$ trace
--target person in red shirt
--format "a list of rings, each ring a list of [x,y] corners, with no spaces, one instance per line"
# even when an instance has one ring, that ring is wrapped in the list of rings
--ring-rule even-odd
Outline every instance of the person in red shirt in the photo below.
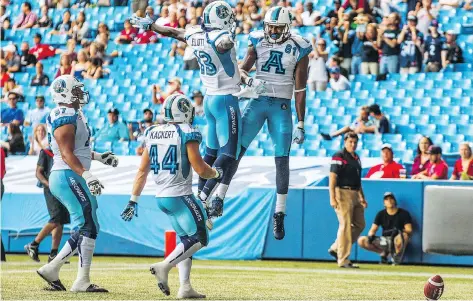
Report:
[[[422,179],[443,180],[448,179],[448,166],[442,158],[442,150],[440,146],[433,145],[429,147],[428,153],[430,154],[430,165],[427,169],[412,177],[414,179]]]
[[[152,99],[154,104],[160,104],[164,103],[164,100],[170,95],[178,93],[179,94],[184,94],[181,90],[181,88],[182,84],[179,78],[174,78],[168,81],[168,86],[166,89],[166,91],[162,91],[159,85],[153,85]]]
[[[36,33],[34,37],[34,47],[30,48],[29,53],[30,54],[32,54],[36,56],[37,60],[41,60],[55,55],[60,50],[57,50],[53,47],[49,45],[45,44],[41,44],[41,40],[42,38],[41,34],[37,33]]]
[[[8,70],[7,66],[2,64],[1,67],[0,79],[1,81],[0,87],[3,88],[5,84],[10,78],[10,76],[7,71],[9,71]]]
[[[459,150],[461,158],[456,161],[454,168],[453,173],[450,180],[473,180],[473,157],[472,148],[470,144],[466,142],[460,144]]]
[[[145,44],[156,43],[158,40],[157,34],[155,32],[151,31],[145,31],[138,33],[134,41],[134,44]]]
[[[124,28],[120,33],[120,35],[116,38],[115,42],[118,44],[130,44],[135,38],[138,33],[138,29],[133,27],[132,26],[128,19],[126,19],[124,23]]]
[[[391,144],[383,144],[381,148],[381,155],[383,162],[382,164],[376,165],[371,168],[365,178],[379,179],[380,178],[400,178],[400,171],[404,167],[393,160],[393,152]]]

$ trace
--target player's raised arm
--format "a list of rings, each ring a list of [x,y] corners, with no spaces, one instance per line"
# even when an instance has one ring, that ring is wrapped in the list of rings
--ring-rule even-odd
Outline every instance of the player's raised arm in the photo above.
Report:
[[[168,26],[162,26],[155,24],[153,20],[149,16],[143,17],[138,17],[135,13],[129,20],[134,27],[146,30],[146,31],[151,30],[162,35],[176,39],[180,41],[185,42],[185,30],[183,29],[167,27]]]
[[[199,151],[199,142],[195,141],[189,141],[186,145],[187,152],[189,161],[195,172],[201,177],[205,179],[220,179],[222,176],[222,169],[215,169],[209,166],[202,158]]]
[[[132,190],[132,194],[129,202],[126,207],[123,211],[121,215],[122,219],[126,221],[130,221],[134,216],[138,216],[138,200],[144,188],[150,169],[150,164],[149,153],[146,147],[142,155],[140,166],[136,175],[135,178]]]
[[[295,96],[297,117],[298,117],[298,124],[296,130],[294,134],[294,142],[301,144],[303,143],[305,139],[304,122],[306,106],[306,88],[308,76],[308,69],[309,59],[307,55],[300,59],[300,60],[297,64],[295,72],[295,88],[294,92]]]

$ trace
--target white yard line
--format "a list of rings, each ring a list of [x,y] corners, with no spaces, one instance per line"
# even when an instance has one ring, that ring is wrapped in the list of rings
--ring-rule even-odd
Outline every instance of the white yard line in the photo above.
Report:
[[[217,265],[213,266],[201,265],[193,265],[193,269],[221,270],[244,271],[259,271],[281,273],[301,273],[324,274],[347,275],[359,275],[382,276],[424,277],[428,277],[432,276],[432,273],[424,272],[409,272],[387,271],[367,271],[362,269],[358,270],[334,269],[320,269],[316,268],[312,269],[306,268],[279,268],[261,267]],[[92,270],[99,271],[132,270],[142,270],[147,271],[150,264],[133,264],[111,263],[96,263],[92,265]],[[2,264],[2,274],[26,273],[30,273],[42,264],[38,264],[19,262],[12,262],[10,263]],[[457,279],[473,279],[473,273],[471,274],[441,274],[444,279],[452,278]],[[31,266],[32,270],[16,269],[15,270],[5,269],[5,266]],[[70,266],[64,266],[62,270],[75,270],[77,265],[73,264]]]

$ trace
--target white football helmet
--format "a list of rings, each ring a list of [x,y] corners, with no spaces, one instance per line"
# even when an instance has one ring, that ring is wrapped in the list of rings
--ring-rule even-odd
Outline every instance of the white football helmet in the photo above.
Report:
[[[280,43],[286,41],[291,35],[291,26],[293,18],[292,14],[288,8],[276,6],[270,9],[266,12],[265,17],[263,22],[264,26],[264,35],[266,40],[270,43]],[[284,27],[284,31],[281,33],[277,33],[275,34],[270,32],[270,26]]]
[[[59,104],[57,103],[72,104],[78,101],[81,106],[87,104],[89,100],[89,93],[86,91],[84,91],[84,84],[77,79],[71,75],[61,75],[53,81],[50,88],[54,103]]]
[[[164,120],[167,122],[181,123],[185,123],[192,124],[194,117],[195,113],[195,109],[190,99],[184,95],[180,94],[172,94],[165,99],[164,106]]]
[[[216,1],[207,5],[203,12],[202,19],[202,27],[207,30],[227,30],[233,33],[235,29],[235,16],[231,6],[227,3],[223,1]]]

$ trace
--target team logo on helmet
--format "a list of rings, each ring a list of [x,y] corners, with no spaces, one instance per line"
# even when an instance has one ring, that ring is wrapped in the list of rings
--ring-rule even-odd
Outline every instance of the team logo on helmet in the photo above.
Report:
[[[221,5],[216,8],[216,13],[219,18],[223,19],[227,18],[230,14],[230,13],[227,7],[223,5]]]
[[[64,80],[60,79],[54,83],[53,88],[54,92],[58,93],[62,93],[66,91],[66,82]]]
[[[190,111],[190,107],[189,104],[186,99],[180,99],[177,104],[178,109],[183,113],[186,113]]]

